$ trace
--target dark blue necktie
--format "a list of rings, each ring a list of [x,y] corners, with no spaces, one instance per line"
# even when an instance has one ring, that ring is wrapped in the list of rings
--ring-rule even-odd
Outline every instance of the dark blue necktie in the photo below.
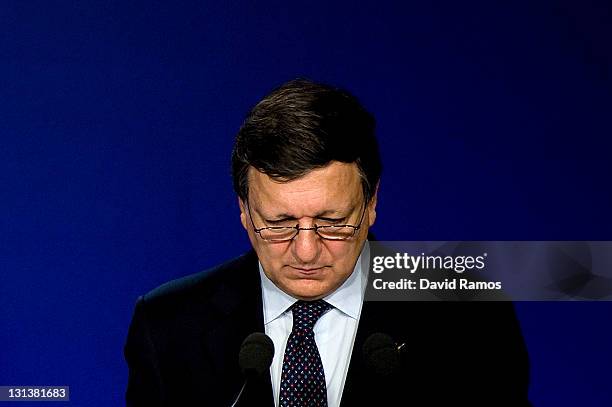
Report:
[[[314,301],[298,301],[292,306],[293,318],[293,326],[286,347],[282,369],[280,392],[280,407],[299,406],[318,406],[327,407],[327,392],[323,367],[318,349],[316,345],[313,327],[321,315],[332,306],[322,300]]]

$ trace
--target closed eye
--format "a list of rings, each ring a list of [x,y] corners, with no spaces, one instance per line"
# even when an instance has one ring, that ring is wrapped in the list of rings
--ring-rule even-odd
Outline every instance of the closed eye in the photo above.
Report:
[[[293,226],[298,223],[296,219],[292,218],[285,218],[281,219],[277,219],[273,220],[265,219],[266,223],[272,226]]]
[[[318,219],[326,223],[331,224],[338,224],[344,221],[347,218],[334,218],[320,217],[316,219]]]
[[[284,218],[282,219],[275,219],[273,220],[269,219],[265,219],[266,224],[273,226],[283,226],[292,227],[299,223],[295,218]],[[323,224],[330,225],[341,224],[346,219],[345,217],[341,218],[317,217],[316,219],[321,222],[315,222],[318,224]]]

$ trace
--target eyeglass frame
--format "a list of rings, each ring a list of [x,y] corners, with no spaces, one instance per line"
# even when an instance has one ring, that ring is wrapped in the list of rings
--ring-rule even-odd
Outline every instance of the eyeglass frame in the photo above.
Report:
[[[336,241],[346,241],[354,237],[357,232],[361,227],[367,207],[367,201],[364,201],[364,207],[358,225],[345,224],[339,225],[322,225],[320,226],[315,224],[311,227],[303,228],[298,225],[292,226],[273,226],[258,228],[255,226],[250,209],[250,205],[247,198],[246,205],[250,220],[254,231],[263,241],[275,243],[280,242],[286,242],[293,241],[297,236],[301,230],[314,230],[316,235],[323,240]],[[353,233],[349,236],[345,238],[334,239],[321,236],[318,231],[319,229],[334,228],[338,228],[340,227],[349,227],[353,229]],[[266,230],[278,230],[280,229],[295,229],[296,231],[295,235],[288,239],[282,239],[276,240],[266,239],[261,235],[261,231]]]

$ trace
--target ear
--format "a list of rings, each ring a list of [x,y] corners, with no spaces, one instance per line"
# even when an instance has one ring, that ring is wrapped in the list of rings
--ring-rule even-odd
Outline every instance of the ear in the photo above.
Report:
[[[246,231],[247,229],[248,231],[247,222],[248,222],[247,215],[248,217],[246,206],[245,204],[239,196],[238,200],[240,211],[240,219],[242,224]]]
[[[376,186],[367,208],[368,213],[369,227],[372,227],[376,219],[377,194],[380,183],[380,181],[379,181]]]

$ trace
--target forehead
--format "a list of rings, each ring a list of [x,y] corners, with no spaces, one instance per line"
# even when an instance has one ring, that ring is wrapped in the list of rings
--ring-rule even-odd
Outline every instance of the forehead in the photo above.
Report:
[[[361,203],[362,195],[361,180],[357,166],[353,162],[352,164],[333,162],[325,167],[313,170],[298,179],[287,182],[280,182],[252,168],[249,169],[249,199],[253,205],[267,212],[278,211],[289,214],[295,217],[310,216],[323,211],[348,211]]]

